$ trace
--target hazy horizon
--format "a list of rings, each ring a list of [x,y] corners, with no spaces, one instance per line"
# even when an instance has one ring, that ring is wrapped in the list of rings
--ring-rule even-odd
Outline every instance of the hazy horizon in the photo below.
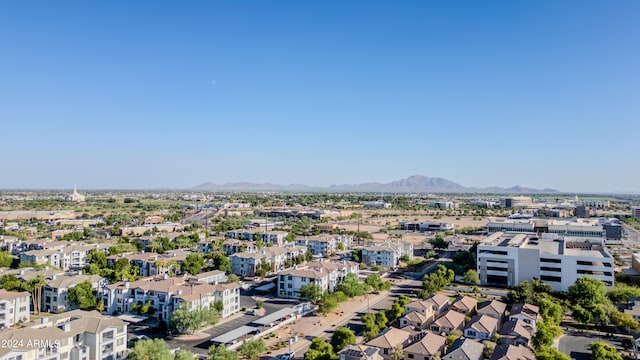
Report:
[[[633,161],[640,128],[640,53],[636,38],[640,31],[640,1],[514,2],[505,0],[493,2],[307,2],[279,1],[159,3],[153,2],[0,2],[0,42],[6,55],[1,57],[0,116],[2,123],[0,189],[88,189],[185,189],[204,183],[244,182],[322,186],[376,182],[385,183],[419,174],[447,179],[467,187],[509,187],[550,188],[569,193],[640,193],[640,167]]]

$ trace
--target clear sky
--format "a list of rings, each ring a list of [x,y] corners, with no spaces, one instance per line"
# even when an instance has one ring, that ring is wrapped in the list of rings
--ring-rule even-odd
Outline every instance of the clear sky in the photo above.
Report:
[[[565,191],[640,191],[640,2],[635,1],[470,1],[101,1],[1,1],[0,10],[0,188],[89,188],[183,188],[209,181],[217,183],[240,181],[322,185],[394,180],[416,174],[446,178],[466,186],[509,186],[550,187]]]

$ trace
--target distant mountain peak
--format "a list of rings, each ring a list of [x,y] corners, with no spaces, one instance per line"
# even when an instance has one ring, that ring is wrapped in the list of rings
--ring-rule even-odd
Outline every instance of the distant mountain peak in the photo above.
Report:
[[[510,193],[515,194],[538,193],[557,193],[557,190],[547,188],[540,190],[516,185],[510,188],[490,187],[484,188],[466,187],[455,182],[443,178],[418,175],[414,175],[387,183],[380,183],[376,182],[359,184],[352,184],[332,185],[328,187],[318,187],[299,184],[282,185],[267,183],[234,182],[222,184],[216,184],[209,182],[201,184],[190,189],[197,191],[235,191],[258,192],[262,191],[285,192],[374,192],[397,193]]]

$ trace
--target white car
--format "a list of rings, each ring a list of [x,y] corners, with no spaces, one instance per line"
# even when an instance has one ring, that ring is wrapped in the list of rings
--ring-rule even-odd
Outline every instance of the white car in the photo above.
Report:
[[[289,351],[285,353],[279,355],[274,359],[279,360],[294,360],[295,356],[295,354],[293,351]]]

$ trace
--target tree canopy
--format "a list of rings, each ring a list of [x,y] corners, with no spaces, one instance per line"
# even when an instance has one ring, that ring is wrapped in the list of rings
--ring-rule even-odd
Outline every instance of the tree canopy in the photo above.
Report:
[[[346,347],[351,344],[355,344],[356,340],[355,333],[347,327],[338,327],[332,335],[330,342],[336,352],[340,351]]]
[[[126,359],[133,360],[174,360],[174,357],[170,350],[168,346],[163,340],[159,339],[155,339],[151,340],[143,340],[136,342],[135,346],[130,351]]]
[[[195,275],[199,274],[202,269],[203,269],[205,265],[204,258],[199,254],[188,254],[183,262],[181,266],[182,271],[188,272],[190,274]]]
[[[592,352],[592,360],[623,360],[622,356],[617,352],[616,348],[608,344],[601,341],[591,343],[590,348]]]
[[[89,281],[85,281],[69,289],[68,292],[68,300],[73,304],[77,305],[81,309],[85,309],[94,308],[97,304],[96,292],[92,289],[92,285]]]
[[[239,353],[243,355],[243,357],[253,360],[257,360],[262,353],[266,351],[266,347],[262,339],[255,339],[253,340],[246,340],[241,346],[238,350]]]

